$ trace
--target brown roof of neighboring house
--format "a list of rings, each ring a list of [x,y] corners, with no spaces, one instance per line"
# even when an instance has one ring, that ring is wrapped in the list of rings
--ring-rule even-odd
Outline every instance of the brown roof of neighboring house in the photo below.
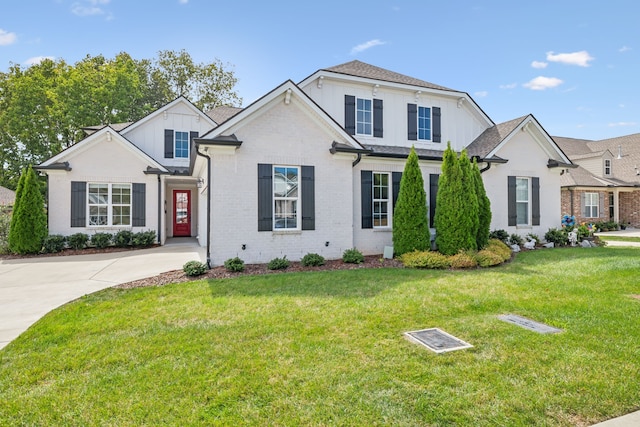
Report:
[[[219,125],[240,112],[243,108],[227,106],[220,106],[206,112],[207,115]]]
[[[13,206],[15,202],[15,191],[9,189],[5,187],[0,186],[0,206]]]
[[[440,90],[460,92],[456,90],[445,87],[401,74],[355,60],[349,62],[324,69],[323,70],[337,73],[383,81],[410,85],[427,88]]]

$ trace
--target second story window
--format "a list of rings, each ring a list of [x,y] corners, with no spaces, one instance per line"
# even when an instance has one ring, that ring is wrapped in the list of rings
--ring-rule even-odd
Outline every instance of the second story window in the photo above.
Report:
[[[189,133],[187,132],[175,131],[175,158],[188,158],[189,154]]]
[[[359,135],[372,135],[372,101],[369,99],[356,98],[356,133]]]
[[[431,108],[425,107],[418,107],[418,140],[424,140],[431,141]]]
[[[611,176],[612,172],[611,167],[611,160],[609,159],[605,159],[604,162],[604,175],[607,176]]]

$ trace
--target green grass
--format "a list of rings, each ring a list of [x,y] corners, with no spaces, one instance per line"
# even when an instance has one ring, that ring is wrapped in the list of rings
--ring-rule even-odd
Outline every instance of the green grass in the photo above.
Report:
[[[606,241],[614,241],[633,242],[640,242],[640,237],[628,236],[622,236],[604,235],[600,235],[598,236],[601,240]]]
[[[532,251],[519,254],[514,262],[497,268],[469,271],[434,271],[386,269],[276,274],[130,290],[109,289],[77,300],[47,315],[0,352],[0,425],[146,425],[375,426],[565,426],[586,425],[640,409],[640,301],[630,296],[640,294],[640,249],[631,248],[578,248]],[[438,355],[403,338],[403,332],[436,326],[474,345],[472,349]],[[500,321],[497,314],[515,313],[565,330],[561,334],[543,335]]]

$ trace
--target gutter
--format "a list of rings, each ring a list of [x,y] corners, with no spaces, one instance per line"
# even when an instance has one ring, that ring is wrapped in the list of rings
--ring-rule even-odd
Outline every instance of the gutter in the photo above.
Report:
[[[211,213],[211,160],[210,156],[202,154],[199,150],[199,141],[195,141],[196,153],[199,156],[207,159],[207,219],[206,224],[207,234],[206,257],[206,263],[208,268],[211,268],[211,254],[210,250],[211,246],[211,235],[210,231]]]
[[[340,144],[334,141],[329,151],[331,154],[342,153],[351,153],[357,155],[356,161],[352,162],[352,167],[355,167],[361,160],[363,154],[369,154],[373,153],[373,150],[365,149],[354,148],[343,144]]]

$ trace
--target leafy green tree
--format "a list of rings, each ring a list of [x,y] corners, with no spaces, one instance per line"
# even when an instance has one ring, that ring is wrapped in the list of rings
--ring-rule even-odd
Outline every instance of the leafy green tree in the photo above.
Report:
[[[126,53],[120,53],[111,59],[100,55],[94,57],[88,56],[72,65],[62,60],[44,60],[40,63],[28,67],[12,64],[6,73],[0,71],[0,167],[0,185],[15,189],[21,172],[28,164],[38,164],[83,139],[86,135],[83,128],[88,126],[136,121],[182,94],[203,110],[222,105],[241,105],[241,100],[233,90],[238,79],[218,61],[196,64],[185,50],[179,52],[160,51],[157,59],[136,60]]]
[[[462,192],[465,202],[462,207],[464,212],[461,217],[460,228],[461,237],[463,240],[461,250],[473,250],[477,249],[477,238],[479,223],[479,205],[473,171],[466,149],[462,149],[458,160],[461,172],[462,182]]]
[[[474,157],[472,168],[476,194],[478,201],[478,217],[479,221],[478,226],[478,230],[476,240],[478,251],[484,248],[489,244],[490,226],[492,217],[490,201],[486,193],[486,191],[476,159]]]
[[[464,198],[462,180],[462,171],[456,154],[448,141],[447,148],[443,154],[442,174],[439,179],[436,201],[436,210],[434,218],[434,225],[436,229],[436,243],[438,251],[446,255],[453,255],[459,252],[460,249],[465,248],[466,239],[465,234],[466,233],[460,225],[464,220]]]
[[[23,254],[40,252],[47,234],[47,220],[45,212],[43,199],[38,178],[33,168],[30,165],[25,171],[24,177],[19,199],[17,197],[14,208],[11,227],[9,233],[9,249],[13,252]]]
[[[413,146],[406,162],[401,181],[399,194],[393,211],[393,238],[394,252],[399,255],[416,250],[424,251],[430,249],[430,237],[427,202],[422,173],[419,166],[418,157]]]

